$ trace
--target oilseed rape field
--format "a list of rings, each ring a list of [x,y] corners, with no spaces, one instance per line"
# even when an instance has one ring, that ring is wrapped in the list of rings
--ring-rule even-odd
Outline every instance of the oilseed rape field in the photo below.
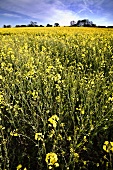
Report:
[[[46,170],[50,169],[55,170],[85,170],[93,169],[108,170],[113,169],[113,29],[85,28],[62,27],[56,28],[55,27],[49,28],[46,27],[42,28],[12,28],[0,29],[0,132],[0,162],[1,160],[0,170]]]

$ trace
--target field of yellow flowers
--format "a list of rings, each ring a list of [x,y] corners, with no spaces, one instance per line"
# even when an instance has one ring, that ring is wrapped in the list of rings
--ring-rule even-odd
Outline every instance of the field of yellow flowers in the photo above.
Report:
[[[85,28],[74,28],[68,27],[50,28],[44,27],[46,28],[20,28],[0,29],[0,133],[0,159],[2,163],[0,165],[0,170],[46,170],[50,169],[55,170],[73,170],[78,169],[82,170],[91,169],[109,170],[113,168],[113,29]]]

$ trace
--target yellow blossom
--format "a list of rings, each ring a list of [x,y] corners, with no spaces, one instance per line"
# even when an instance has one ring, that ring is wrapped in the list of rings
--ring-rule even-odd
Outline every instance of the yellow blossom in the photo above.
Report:
[[[81,112],[81,114],[84,114],[84,109],[82,109]]]
[[[37,140],[43,140],[44,136],[43,137],[42,133],[35,133],[35,140],[39,139]]]
[[[2,76],[1,74],[0,77],[1,81],[3,77]]]
[[[57,125],[57,122],[59,119],[57,115],[54,115],[47,120],[52,124],[55,129]]]
[[[103,150],[107,151],[105,150],[107,150],[106,145],[103,145]]]
[[[104,144],[107,145],[110,143],[107,141],[105,141]]]
[[[17,167],[17,170],[19,170],[23,167],[22,166],[20,163]]]
[[[55,165],[57,167],[60,165],[57,163],[58,159],[57,154],[52,152],[49,153],[47,153],[46,156],[45,160],[48,165],[48,166],[52,166]]]
[[[71,141],[72,140],[70,135],[67,139],[67,140]]]
[[[25,170],[27,170],[26,166],[24,169]]]
[[[110,142],[110,143],[113,148],[113,142]]]
[[[15,136],[15,137],[20,135],[17,133],[18,129],[17,129],[12,132],[11,130],[10,134],[11,136]]]

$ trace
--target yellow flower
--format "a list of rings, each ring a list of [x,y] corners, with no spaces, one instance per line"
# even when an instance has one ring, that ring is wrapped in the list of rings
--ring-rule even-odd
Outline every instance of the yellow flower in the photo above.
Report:
[[[10,135],[13,136],[13,132],[11,130]]]
[[[67,140],[71,141],[71,137],[70,135],[67,139]]]
[[[106,145],[103,145],[103,150],[107,151],[105,150],[107,150]]]
[[[55,167],[59,167],[59,163],[55,163]]]
[[[13,136],[19,136],[18,133],[14,133]]]
[[[105,152],[110,152],[110,149],[112,152],[113,148],[112,150],[113,146],[112,148],[113,142],[110,142],[110,143],[107,141],[105,141],[103,146],[103,150],[107,151]]]
[[[105,141],[104,144],[107,145],[110,143],[107,141]]]
[[[113,148],[112,146],[110,150],[113,152]]]
[[[56,96],[56,98],[55,98],[57,101],[58,102],[62,101],[61,100],[60,96]]]
[[[84,109],[82,109],[81,112],[81,114],[84,114]]]
[[[2,75],[0,75],[0,79],[2,79]]]
[[[37,140],[43,140],[44,136],[43,137],[42,133],[35,133],[35,140],[39,139]]]
[[[51,153],[46,154],[46,156],[45,160],[48,165],[51,166],[53,165],[58,166],[58,164],[56,164],[58,160],[57,154],[55,153],[49,152]]]
[[[19,170],[23,167],[22,166],[20,163],[17,167],[17,170]]]
[[[87,139],[85,135],[84,138],[84,142],[87,142]]]
[[[78,153],[74,153],[74,158],[75,162],[78,162],[79,156],[79,154]]]
[[[87,163],[87,161],[83,161],[84,165],[88,164]]]
[[[85,57],[85,54],[82,54],[82,57]]]
[[[57,122],[59,119],[57,115],[54,115],[47,120],[52,124],[55,129],[57,125]]]
[[[49,166],[49,169],[52,169],[52,166]]]
[[[99,163],[95,164],[98,166],[96,167],[99,167]]]
[[[17,129],[12,132],[11,130],[10,135],[13,136],[19,136],[18,132],[17,134],[18,129]]]
[[[72,148],[70,148],[70,152],[73,153],[74,153],[74,149]]]
[[[113,148],[113,142],[110,142],[110,143]]]
[[[52,138],[55,133],[54,129],[52,129],[49,134],[49,137]]]
[[[77,160],[79,158],[79,154],[78,153],[74,153],[74,156]]]
[[[61,123],[60,126],[63,127],[66,125],[63,123]]]

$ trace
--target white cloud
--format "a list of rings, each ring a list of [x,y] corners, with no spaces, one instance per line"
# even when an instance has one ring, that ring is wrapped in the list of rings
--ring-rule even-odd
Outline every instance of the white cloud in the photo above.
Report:
[[[12,17],[21,18],[21,16],[14,14],[7,13],[3,13],[2,15],[8,17]]]
[[[96,23],[92,18],[97,18],[98,23],[100,19],[101,23],[102,22],[107,22],[107,18],[109,21],[109,19],[112,15],[112,11],[110,16],[106,16],[105,5],[105,0],[32,0],[17,0],[19,1],[13,0],[5,0],[0,2],[0,7],[6,11],[8,11],[1,15],[3,15],[9,17],[13,17],[17,18],[21,17],[22,19],[21,15],[26,16],[26,20],[27,18],[31,18],[31,20],[40,21],[40,24],[46,24],[48,23],[53,24],[56,22],[57,22],[61,25],[69,25],[71,20],[75,20],[76,21],[85,17],[86,16],[88,16],[88,18]],[[112,1],[108,0],[109,4]],[[15,14],[12,13],[17,13],[17,15]],[[103,12],[103,17],[102,15]],[[19,15],[20,13],[20,17]],[[104,21],[103,20],[104,17]]]
[[[20,14],[33,18],[34,18],[35,21],[36,19],[42,21],[42,23],[48,23],[55,24],[53,23],[57,22],[61,25],[70,25],[70,21],[73,20],[77,20],[79,18],[78,14],[74,14],[76,13],[71,10],[68,10],[66,5],[60,0],[53,1],[55,2],[53,3],[52,1],[48,0],[41,0],[43,1],[35,0],[34,1],[28,0],[19,0],[19,2],[12,0],[7,0],[7,4],[6,5],[3,1],[1,6],[10,11],[15,11]],[[6,13],[3,15],[10,17],[16,17],[16,15]],[[8,4],[10,1],[10,5]],[[52,4],[50,3],[52,2]]]
[[[75,20],[76,22],[79,18],[80,17],[73,12],[69,10],[63,10],[65,11],[62,10],[54,9],[54,13],[49,20],[49,17],[48,20],[51,24],[52,23],[58,22],[61,26],[64,25],[66,26],[67,24],[67,26],[70,25],[70,21]]]
[[[98,25],[102,25],[106,26],[111,25],[108,19],[110,16],[109,14],[105,14],[105,15],[95,19],[96,18],[93,19],[94,23],[96,23]],[[112,23],[113,23],[113,22],[112,21]]]
[[[88,5],[94,5],[98,6],[102,5],[102,3],[106,0],[82,0]]]

